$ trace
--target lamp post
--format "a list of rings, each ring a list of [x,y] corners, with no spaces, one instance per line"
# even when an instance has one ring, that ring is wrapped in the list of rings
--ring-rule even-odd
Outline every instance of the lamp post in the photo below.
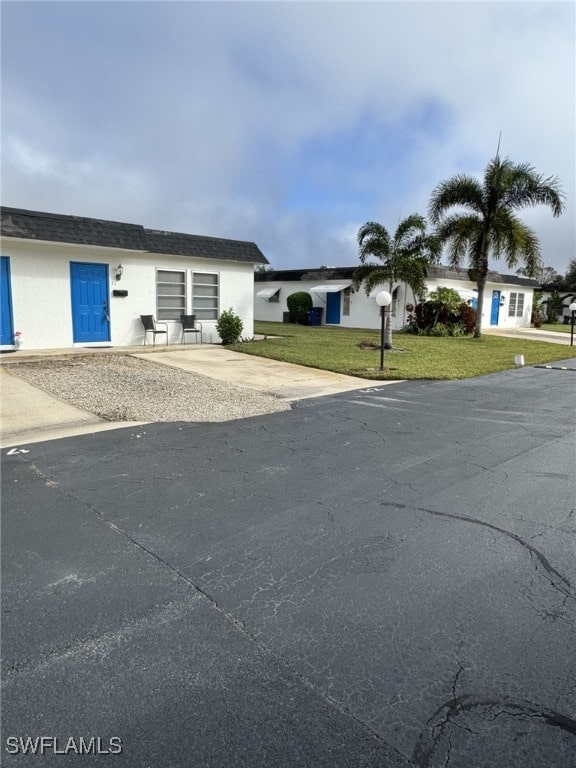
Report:
[[[576,302],[572,302],[569,306],[569,310],[571,311],[571,336],[570,345],[573,346],[574,332],[574,328],[576,308]]]
[[[380,371],[384,371],[384,346],[385,324],[386,308],[392,303],[392,297],[390,293],[386,291],[381,291],[375,296],[375,300],[381,311],[381,343],[380,366]]]

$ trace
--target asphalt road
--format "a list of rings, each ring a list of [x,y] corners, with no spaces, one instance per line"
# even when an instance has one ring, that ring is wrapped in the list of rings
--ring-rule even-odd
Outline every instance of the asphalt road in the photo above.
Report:
[[[81,737],[106,751],[121,742],[122,753],[105,757],[117,766],[281,767],[572,768],[576,765],[576,544],[575,440],[576,372],[528,368],[461,382],[409,382],[305,401],[289,412],[220,424],[159,424],[30,445],[27,453],[3,451],[2,542],[3,596],[3,765],[99,765],[104,755],[76,756]],[[36,755],[24,755],[17,738],[48,736]]]

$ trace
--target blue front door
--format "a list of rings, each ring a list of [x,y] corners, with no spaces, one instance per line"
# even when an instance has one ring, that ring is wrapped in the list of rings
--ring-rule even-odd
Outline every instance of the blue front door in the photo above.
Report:
[[[500,303],[500,299],[501,291],[494,290],[492,294],[491,314],[490,319],[490,326],[497,326],[498,324]]]
[[[1,328],[0,339],[0,345],[12,345],[14,342],[14,336],[11,294],[10,269],[10,262],[8,257],[0,257],[1,262],[0,289],[0,324]]]
[[[71,262],[71,287],[72,305],[73,339],[74,343],[82,343],[105,342],[110,340],[110,330],[108,288],[108,265],[98,264]]]
[[[327,293],[326,310],[326,324],[340,324],[341,300],[341,292]]]

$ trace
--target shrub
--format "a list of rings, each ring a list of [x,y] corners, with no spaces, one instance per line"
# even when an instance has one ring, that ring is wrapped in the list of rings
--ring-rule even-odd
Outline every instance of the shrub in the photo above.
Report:
[[[438,287],[436,291],[431,292],[429,296],[429,301],[431,301],[440,312],[444,311],[451,314],[456,313],[461,303],[461,297],[455,289],[443,287]]]
[[[458,336],[472,333],[475,329],[477,314],[475,310],[460,298],[456,291],[441,288],[437,292],[431,293],[431,298],[423,303],[418,304],[408,318],[409,328],[414,332],[422,335],[441,336],[451,335]]]
[[[435,337],[445,337],[449,335],[449,330],[448,326],[443,323],[439,322],[432,326],[428,331],[427,335]]]
[[[458,309],[458,320],[465,328],[465,333],[471,333],[475,330],[477,319],[477,311],[465,302],[462,302]]]
[[[216,325],[217,331],[222,341],[223,345],[233,344],[239,340],[243,329],[243,324],[241,319],[231,308],[222,312]]]
[[[460,337],[464,336],[468,333],[464,324],[460,322],[456,322],[451,325],[448,329],[450,336],[456,337]]]
[[[292,293],[287,298],[287,305],[291,322],[303,325],[308,325],[308,314],[313,304],[310,294],[303,291]]]

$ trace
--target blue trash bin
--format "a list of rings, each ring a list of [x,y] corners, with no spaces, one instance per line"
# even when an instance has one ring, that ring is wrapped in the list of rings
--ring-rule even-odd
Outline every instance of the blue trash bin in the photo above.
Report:
[[[308,318],[309,320],[309,325],[314,326],[320,326],[322,322],[323,307],[314,307],[309,310],[309,314]]]

